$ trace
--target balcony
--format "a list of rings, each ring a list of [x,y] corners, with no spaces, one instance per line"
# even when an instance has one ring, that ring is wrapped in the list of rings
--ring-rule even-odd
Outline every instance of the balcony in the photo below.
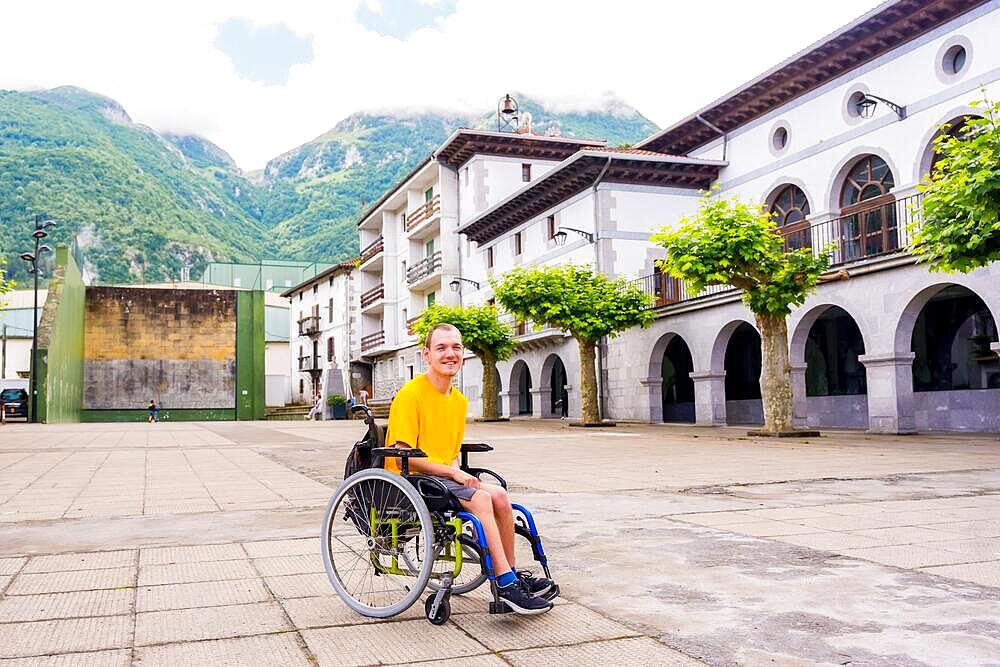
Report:
[[[360,297],[360,304],[362,312],[380,312],[384,303],[384,295],[385,291],[383,282],[362,293]]]
[[[440,221],[440,195],[436,195],[432,199],[413,211],[408,213],[406,217],[405,231],[412,239],[419,239],[436,234],[438,228],[434,223]]]
[[[517,349],[524,351],[540,349],[549,345],[561,342],[567,334],[563,330],[548,323],[540,325],[530,321],[517,320],[514,316],[507,314],[499,316],[499,321],[510,329],[517,342]]]
[[[916,194],[886,201],[882,197],[873,204],[831,219],[820,221],[807,220],[779,229],[786,251],[810,247],[815,254],[828,253],[831,268],[889,255],[906,253],[912,238],[913,229],[921,223],[922,195]],[[693,293],[682,280],[657,272],[629,282],[654,298],[654,308],[736,290],[728,285],[712,285],[700,293]]]
[[[440,276],[442,264],[442,258],[441,251],[437,251],[430,256],[408,268],[406,274],[407,284],[411,290],[420,290],[430,286],[436,281],[440,281]]]
[[[410,318],[406,321],[406,331],[408,335],[412,336],[416,336],[416,327],[422,317],[422,314],[414,317]]]
[[[385,345],[385,334],[384,330],[361,337],[361,349],[362,353],[371,352],[379,349]]]
[[[384,251],[384,238],[380,235],[377,239],[363,249],[360,254],[360,259],[359,268],[364,271],[382,272],[382,262]]]
[[[321,359],[317,356],[304,356],[298,358],[298,370],[302,372],[314,372],[322,370]]]
[[[307,336],[311,337],[318,336],[320,332],[320,319],[318,315],[311,315],[298,320],[298,330],[300,336]]]

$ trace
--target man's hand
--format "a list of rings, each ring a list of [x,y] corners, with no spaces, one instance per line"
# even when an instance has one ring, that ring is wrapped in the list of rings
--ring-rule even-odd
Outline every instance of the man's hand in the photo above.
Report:
[[[473,489],[480,489],[480,482],[476,477],[461,470],[456,470],[453,475],[453,480],[458,483]]]

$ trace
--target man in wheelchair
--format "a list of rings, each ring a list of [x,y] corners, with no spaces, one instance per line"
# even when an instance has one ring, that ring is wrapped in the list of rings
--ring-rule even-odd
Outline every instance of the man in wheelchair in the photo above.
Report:
[[[499,597],[515,612],[521,614],[540,614],[552,608],[552,602],[542,598],[555,586],[550,579],[534,576],[528,570],[517,570],[515,560],[515,524],[511,502],[505,489],[500,486],[482,482],[475,476],[460,469],[457,463],[463,439],[468,401],[451,383],[463,365],[465,351],[459,330],[450,324],[438,324],[429,331],[421,351],[428,370],[407,383],[396,395],[391,406],[385,443],[400,448],[418,448],[426,454],[425,458],[410,457],[409,465],[411,471],[436,478],[466,511],[478,518],[482,525],[493,566]],[[399,474],[401,470],[398,457],[385,457],[385,469]]]

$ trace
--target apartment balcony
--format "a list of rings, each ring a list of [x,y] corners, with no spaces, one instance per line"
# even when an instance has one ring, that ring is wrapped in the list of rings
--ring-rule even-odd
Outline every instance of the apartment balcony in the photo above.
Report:
[[[363,249],[360,254],[360,260],[359,269],[363,271],[368,271],[377,273],[381,273],[383,267],[384,247],[384,238],[380,235],[377,239]]]
[[[430,288],[440,285],[441,278],[442,258],[441,251],[437,251],[430,256],[408,268],[406,274],[407,283],[409,288],[414,291],[426,291]]]
[[[406,331],[407,335],[412,336],[416,336],[416,328],[418,324],[422,317],[422,314],[414,317],[410,318],[406,321]]]
[[[499,321],[510,329],[517,342],[517,349],[524,351],[536,350],[562,342],[567,334],[563,330],[548,323],[538,324],[528,321],[518,320],[510,314],[499,316]]]
[[[441,207],[440,202],[440,195],[436,195],[432,199],[413,211],[407,213],[406,218],[405,231],[411,239],[419,240],[437,235],[440,228]]]
[[[384,308],[384,303],[385,287],[383,283],[379,283],[378,285],[364,292],[360,296],[360,306],[363,313],[377,314],[382,312]]]
[[[894,255],[906,254],[915,228],[919,227],[922,219],[922,195],[916,194],[886,201],[883,197],[871,206],[861,206],[846,214],[820,221],[806,220],[779,229],[786,251],[808,248],[816,255],[827,254],[831,268],[839,268],[846,265]],[[655,272],[629,282],[654,298],[653,308],[737,290],[727,285],[713,285],[696,294],[681,280],[659,272]]]
[[[322,372],[322,361],[320,357],[316,356],[303,356],[298,358],[298,370],[301,372],[317,373]]]
[[[298,328],[299,336],[317,337],[321,332],[320,325],[320,317],[317,315],[311,315],[298,320]]]
[[[365,335],[361,339],[361,350],[363,354],[373,354],[379,351],[385,347],[385,333],[384,330]]]

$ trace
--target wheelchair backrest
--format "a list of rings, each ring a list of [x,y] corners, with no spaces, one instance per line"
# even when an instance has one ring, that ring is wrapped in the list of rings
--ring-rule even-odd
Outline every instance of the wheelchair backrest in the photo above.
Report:
[[[385,447],[385,428],[375,422],[371,412],[364,406],[355,406],[355,410],[362,408],[365,413],[365,422],[368,428],[365,436],[354,445],[346,461],[344,476],[345,479],[362,470],[372,468],[382,468],[384,463],[384,457],[372,454],[372,448]]]

